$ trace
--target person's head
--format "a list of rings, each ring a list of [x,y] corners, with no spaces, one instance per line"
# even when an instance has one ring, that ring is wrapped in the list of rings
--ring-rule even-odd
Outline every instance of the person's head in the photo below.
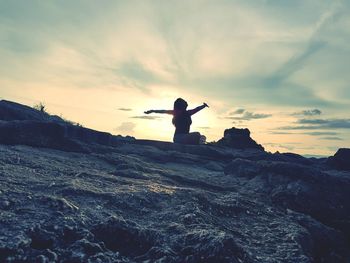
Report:
[[[174,105],[174,110],[179,111],[184,111],[186,110],[188,105],[186,101],[184,100],[185,99],[179,98],[175,100]]]

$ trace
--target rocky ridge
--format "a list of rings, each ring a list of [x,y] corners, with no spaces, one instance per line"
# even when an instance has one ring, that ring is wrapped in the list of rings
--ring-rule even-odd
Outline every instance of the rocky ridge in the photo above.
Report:
[[[233,134],[246,135],[248,131],[232,129],[225,133],[224,138],[214,145],[183,145],[115,136],[67,123],[49,116],[25,106],[5,101],[0,102],[0,262],[349,262],[350,218],[350,173],[347,164],[348,149],[341,149],[333,157],[321,159],[303,157],[295,154],[267,153],[257,144],[246,138],[251,147],[236,146]]]

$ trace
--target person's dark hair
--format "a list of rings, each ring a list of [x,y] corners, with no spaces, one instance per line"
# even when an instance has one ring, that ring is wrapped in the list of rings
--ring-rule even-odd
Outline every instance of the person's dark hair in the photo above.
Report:
[[[172,120],[172,123],[175,125],[177,118],[186,111],[188,105],[186,101],[184,99],[180,98],[179,98],[175,100],[174,105],[174,116]]]
[[[186,110],[188,105],[186,101],[184,100],[185,99],[179,98],[175,100],[174,105],[174,110],[177,111],[182,111]]]

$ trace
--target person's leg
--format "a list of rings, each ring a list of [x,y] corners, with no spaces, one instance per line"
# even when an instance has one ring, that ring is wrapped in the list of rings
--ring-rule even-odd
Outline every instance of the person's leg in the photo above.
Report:
[[[185,144],[186,142],[186,134],[175,134],[173,138],[173,142],[176,143]]]
[[[191,144],[198,145],[200,142],[200,138],[201,136],[199,132],[193,132],[186,135],[186,137],[185,142],[186,140],[186,144]]]
[[[186,144],[196,145],[200,144],[204,144],[206,138],[198,132],[191,132],[193,133],[185,134],[181,134],[175,135],[173,140],[175,143]]]

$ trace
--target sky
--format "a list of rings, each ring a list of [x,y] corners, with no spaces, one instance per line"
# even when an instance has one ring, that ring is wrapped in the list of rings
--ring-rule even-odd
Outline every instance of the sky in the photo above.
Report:
[[[47,111],[88,127],[114,134],[129,135],[139,138],[171,141],[174,129],[169,115],[156,114],[144,115],[143,111],[153,109],[172,109],[174,100],[180,96],[187,101],[191,109],[205,102],[211,106],[193,116],[191,131],[198,131],[206,135],[208,141],[215,141],[221,138],[225,129],[233,127],[250,128],[252,137],[269,151],[292,152],[307,155],[333,155],[338,148],[350,146],[350,44],[350,1],[286,0],[277,1],[263,0],[248,1],[220,0],[211,1],[199,0],[110,1],[26,0],[0,0],[0,98],[26,104],[32,106],[41,102],[45,104]]]

